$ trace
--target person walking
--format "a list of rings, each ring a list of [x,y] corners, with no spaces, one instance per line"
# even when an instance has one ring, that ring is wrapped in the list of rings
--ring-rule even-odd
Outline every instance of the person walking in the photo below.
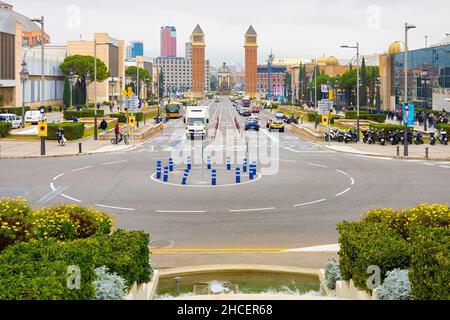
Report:
[[[116,143],[117,145],[119,141],[120,129],[119,122],[117,121],[115,125],[115,129],[114,129],[115,131]]]
[[[99,127],[103,132],[104,133],[106,133],[108,126],[108,125],[105,119],[103,119]]]
[[[61,146],[65,146],[65,142],[66,140],[64,136],[64,129],[60,126],[57,131],[57,135],[58,145]]]

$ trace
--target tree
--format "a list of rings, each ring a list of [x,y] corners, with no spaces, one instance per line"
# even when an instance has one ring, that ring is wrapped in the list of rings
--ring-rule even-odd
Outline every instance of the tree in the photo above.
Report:
[[[66,77],[64,84],[63,98],[63,102],[65,106],[70,106],[71,101],[70,100],[70,84],[67,78]]]
[[[137,67],[135,66],[131,66],[126,69],[125,74],[126,77],[131,78],[132,81],[135,82],[137,81],[137,72],[138,74]],[[146,80],[146,84],[147,83],[152,81],[152,76],[151,76],[149,71],[145,69],[141,68],[139,68],[139,77],[140,81],[142,81]]]
[[[367,92],[368,82],[367,77],[367,73],[365,59],[364,56],[362,60],[361,73],[361,78],[360,97],[360,107],[367,106],[368,99]]]
[[[4,104],[4,99],[5,101],[4,96],[3,94],[2,94],[0,94],[0,106],[1,108]]]
[[[356,87],[357,79],[357,71],[351,68],[350,70],[343,74],[340,78],[340,86],[345,92],[346,98],[346,102],[348,106],[352,104],[356,105],[353,92]]]
[[[217,91],[218,87],[218,80],[217,76],[213,75],[211,75],[211,80],[210,84],[211,82],[210,88],[211,86],[211,91]]]

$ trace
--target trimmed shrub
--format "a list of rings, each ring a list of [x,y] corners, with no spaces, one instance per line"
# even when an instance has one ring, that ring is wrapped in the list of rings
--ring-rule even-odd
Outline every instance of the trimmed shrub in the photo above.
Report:
[[[30,237],[30,233],[32,222],[31,210],[27,203],[27,200],[20,198],[15,199],[7,198],[2,198],[0,202],[0,252],[9,246],[15,243],[28,241]]]
[[[7,113],[14,114],[18,116],[22,116],[22,107],[12,107],[8,108],[0,108],[0,113]],[[28,106],[25,106],[25,114],[28,110],[29,111],[32,109]]]
[[[73,110],[68,110],[64,111],[63,116],[66,121],[71,121],[74,117],[77,118],[93,118],[95,115],[95,110],[91,109],[83,109],[79,111]],[[104,117],[104,110],[97,110],[97,117]]]
[[[307,115],[307,121],[309,122],[313,122],[314,124],[315,118],[315,114],[317,113],[312,112],[308,112]],[[333,115],[331,121],[332,126],[334,124],[336,119],[341,119],[341,117],[337,115]],[[317,115],[317,124],[321,124],[322,122],[322,116],[318,114]]]
[[[341,245],[341,249],[339,253],[340,259],[340,270],[344,280],[348,280],[352,279],[358,288],[369,290],[367,287],[367,280],[369,276],[367,272],[369,266],[379,266],[382,278],[384,278],[387,272],[397,268],[406,269],[409,267],[411,257],[409,245],[398,232],[392,229],[387,224],[373,224],[361,222],[356,223],[344,222],[337,225],[340,234],[339,241]]]
[[[57,140],[57,134],[56,136],[57,131],[60,126],[64,129],[64,135],[67,140],[71,141],[78,140],[84,137],[85,131],[85,124],[83,123],[79,123],[68,122],[64,123],[59,123],[61,124],[53,123],[49,123],[48,126],[48,135],[45,140]]]
[[[91,300],[95,298],[95,287],[92,282],[97,278],[94,272],[95,259],[98,255],[98,247],[95,242],[83,241],[77,241],[61,244],[53,240],[33,241],[26,243],[20,243],[6,249],[0,256],[0,300]],[[80,289],[69,289],[68,284],[74,283],[68,278],[72,275],[68,273],[70,266],[77,266],[81,272]]]
[[[365,111],[360,111],[360,119],[363,120],[367,120],[376,122],[383,123],[385,122],[387,118],[387,114],[370,114],[369,112]],[[357,111],[346,111],[345,114],[345,118],[348,119],[357,119]]]
[[[331,290],[335,290],[336,288],[336,282],[339,281],[343,280],[343,278],[340,272],[339,266],[339,262],[329,262],[326,266],[325,271],[325,275],[326,283],[327,287]]]
[[[386,132],[397,130],[401,131],[404,130],[404,126],[403,125],[387,124],[372,124],[368,127],[372,130],[379,131],[383,130],[388,131]],[[410,131],[414,131],[414,128],[410,127],[409,128]]]
[[[131,286],[135,282],[139,284],[149,282],[152,271],[149,263],[150,259],[149,252],[150,240],[149,235],[142,232],[132,232],[119,230],[110,236],[97,238],[100,244],[100,254],[98,264],[100,266],[107,266],[111,271],[116,273],[125,279],[127,286]]]
[[[436,126],[437,130],[442,131],[446,131],[448,135],[449,133],[450,135],[450,124],[446,124],[440,123],[442,124],[437,124]]]
[[[12,126],[10,123],[2,122],[0,122],[0,137],[4,137],[9,136],[11,132]]]
[[[404,239],[408,239],[410,236],[411,230],[418,226],[437,228],[446,228],[450,227],[450,208],[448,204],[421,204],[415,208],[401,210],[385,209],[379,209],[371,210],[363,216],[363,221],[370,223],[381,223],[386,224],[400,233]]]
[[[111,273],[107,267],[103,266],[94,270],[97,276],[97,280],[93,282],[96,288],[95,292],[95,296],[96,300],[106,300],[110,301],[115,300],[123,300],[125,296],[125,291],[126,287],[124,279],[115,273]]]
[[[119,123],[127,123],[126,113],[116,113],[114,114],[110,114],[110,117],[118,119]],[[143,112],[139,112],[135,114],[136,118],[137,121],[142,122],[144,118],[144,114]]]
[[[450,228],[429,228],[417,227],[412,234],[412,258],[410,270],[410,278],[413,298],[419,300],[450,300]]]
[[[411,286],[409,278],[409,272],[410,271],[406,270],[395,269],[386,273],[386,278],[382,284],[379,289],[378,296],[379,300],[411,300]]]

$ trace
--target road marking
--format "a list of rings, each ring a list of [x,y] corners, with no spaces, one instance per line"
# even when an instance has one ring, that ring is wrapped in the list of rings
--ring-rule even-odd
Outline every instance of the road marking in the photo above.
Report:
[[[350,191],[352,189],[350,188],[349,188],[344,191],[334,196],[338,197]]]
[[[322,199],[320,200],[319,200],[311,202],[300,204],[294,205],[294,207],[298,207],[310,205],[320,203],[326,201],[326,199]]]
[[[72,172],[76,172],[84,170],[91,168],[93,167],[91,166],[87,166],[85,167],[73,170],[72,171]]]
[[[61,196],[67,199],[78,203],[82,203],[82,201],[68,196],[64,194],[61,194]]]
[[[439,167],[444,168],[450,169],[450,166],[441,165],[441,166]]]
[[[39,204],[43,204],[47,203],[63,192],[68,188],[66,187],[60,186],[49,193],[47,194],[38,201]]]
[[[110,206],[98,204],[97,204],[94,206],[105,208],[118,210],[127,211],[134,211],[136,210],[132,208],[128,208],[118,207]]]
[[[201,253],[210,254],[221,253],[226,254],[228,253],[232,254],[237,253],[280,253],[289,249],[283,248],[223,248],[213,249],[215,248],[197,249],[188,248],[186,249],[150,249],[150,253],[156,254],[189,253]]]
[[[206,213],[206,211],[178,211],[162,210],[156,210],[157,213]]]
[[[437,166],[435,164],[427,163],[423,163],[424,165],[429,166]]]
[[[343,171],[339,170],[334,170],[337,172],[342,174],[346,176],[349,176],[349,174]]]
[[[128,161],[126,160],[122,160],[124,161],[119,161],[113,162],[105,163],[101,164],[104,166],[116,164],[125,163]]]
[[[50,186],[53,192],[54,191],[57,189],[54,187],[54,183],[51,183]]]
[[[233,210],[229,210],[230,213],[247,212],[252,212],[269,211],[277,209],[275,208],[277,207],[273,207],[269,208],[265,208],[249,209]]]
[[[328,167],[327,166],[311,163],[306,163],[309,165],[318,167],[327,169]]]
[[[383,157],[373,156],[361,155],[346,153],[352,156],[364,158],[374,159],[381,160],[386,160],[390,161],[394,159],[392,158]]]
[[[355,185],[355,181],[353,177],[351,177],[351,185],[354,186]]]
[[[310,247],[294,249],[285,250],[284,252],[301,252],[320,253],[338,253],[340,250],[340,245],[338,244],[333,244],[329,245],[326,245]]]
[[[55,181],[61,177],[64,176],[65,173],[61,173],[63,174],[60,174],[53,178],[53,181]]]

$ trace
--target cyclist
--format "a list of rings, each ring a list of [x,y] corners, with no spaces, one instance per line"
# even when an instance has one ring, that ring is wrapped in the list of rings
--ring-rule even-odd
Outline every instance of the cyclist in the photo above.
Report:
[[[120,129],[119,122],[117,121],[115,126],[115,130],[116,144],[120,143],[119,142]]]

